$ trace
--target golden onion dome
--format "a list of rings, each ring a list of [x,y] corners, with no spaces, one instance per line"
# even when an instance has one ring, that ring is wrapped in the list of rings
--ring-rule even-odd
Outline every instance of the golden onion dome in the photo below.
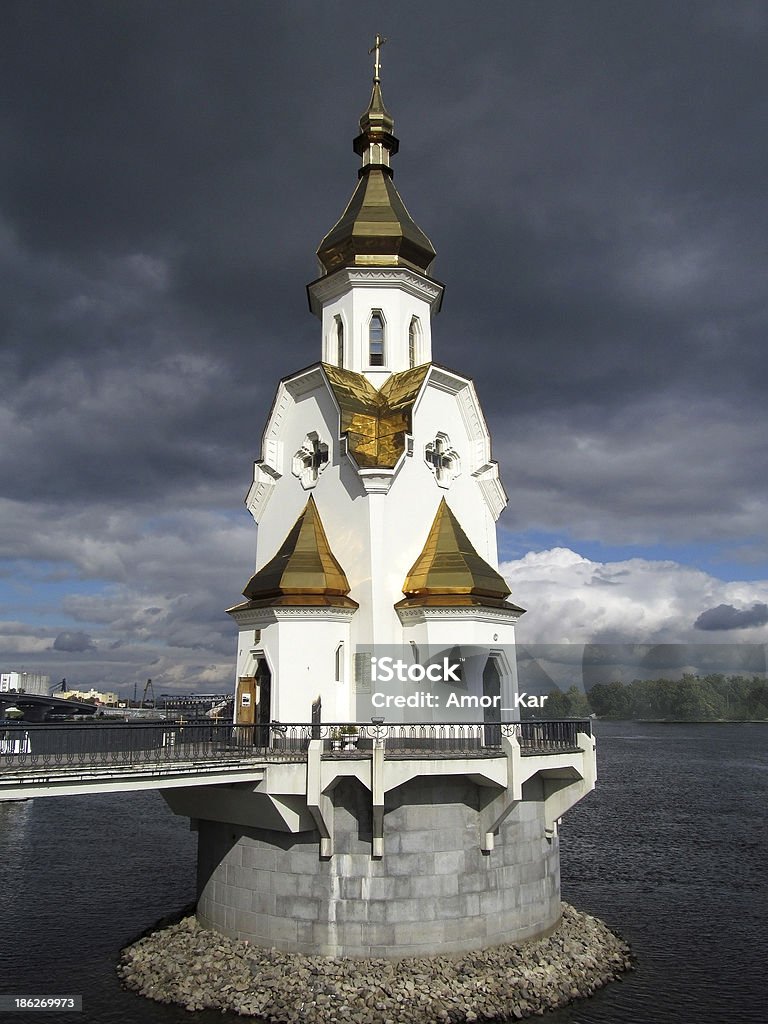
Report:
[[[353,142],[354,150],[362,159],[358,184],[341,218],[322,241],[317,251],[319,261],[327,274],[345,267],[406,267],[426,273],[435,257],[435,251],[429,239],[413,220],[393,183],[390,157],[398,151],[399,143],[393,133],[394,121],[384,105],[381,89],[377,48],[373,89],[368,107],[360,119],[360,133]]]

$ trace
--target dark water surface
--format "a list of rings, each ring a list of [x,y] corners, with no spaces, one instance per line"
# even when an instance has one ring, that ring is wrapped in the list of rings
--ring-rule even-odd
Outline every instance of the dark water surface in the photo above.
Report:
[[[758,1024],[768,1023],[768,884],[768,725],[646,725],[634,723],[600,723],[598,727],[599,788],[566,816],[561,832],[563,896],[580,908],[601,917],[632,943],[637,969],[595,997],[539,1019],[550,1024]],[[147,1001],[121,989],[114,970],[120,948],[163,915],[178,910],[194,898],[195,840],[184,819],[174,818],[157,792],[90,797],[56,798],[0,804],[0,993],[83,994],[83,1014],[42,1014],[42,1020],[118,1024],[233,1023],[245,1019],[212,1011],[193,1014]],[[14,1013],[0,1017],[17,1022],[30,1016]]]

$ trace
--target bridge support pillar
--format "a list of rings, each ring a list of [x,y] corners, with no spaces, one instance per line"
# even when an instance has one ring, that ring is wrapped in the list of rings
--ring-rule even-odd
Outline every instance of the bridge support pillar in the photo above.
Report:
[[[459,951],[545,935],[560,918],[559,856],[557,842],[546,841],[543,801],[522,801],[506,808],[493,852],[484,855],[477,839],[486,787],[457,776],[413,778],[377,803],[370,791],[354,778],[341,778],[326,797],[334,811],[318,813],[318,826],[296,834],[205,820],[199,821],[199,920],[206,926],[253,943],[313,955],[381,956],[386,957]],[[331,822],[334,835],[322,835]],[[332,840],[333,856],[324,855]]]

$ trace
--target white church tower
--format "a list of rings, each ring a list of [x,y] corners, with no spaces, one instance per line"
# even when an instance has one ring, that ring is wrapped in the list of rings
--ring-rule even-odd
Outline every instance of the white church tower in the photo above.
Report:
[[[174,813],[189,816],[198,833],[198,919],[204,926],[265,946],[315,955],[392,957],[461,951],[548,934],[561,917],[557,820],[595,785],[595,750],[589,722],[521,722],[516,709],[515,624],[520,614],[498,569],[495,523],[507,500],[491,455],[489,433],[470,378],[433,362],[431,320],[440,308],[443,286],[429,274],[435,249],[412,219],[394,186],[390,161],[399,146],[381,94],[377,40],[373,92],[354,145],[362,160],[357,188],[340,219],[318,247],[322,275],[308,286],[310,307],[321,321],[320,361],[280,381],[246,503],[258,525],[256,563],[240,604],[229,610],[239,629],[235,725],[222,727],[222,757],[238,761],[239,782],[163,789]],[[384,652],[398,652],[410,670],[439,667],[441,653],[459,652],[450,687],[437,680],[428,696],[462,695],[463,707],[405,705],[417,688],[407,681],[391,706],[382,706],[372,662]]]
[[[307,722],[313,702],[321,701],[323,721],[354,721],[364,704],[356,698],[365,687],[365,652],[399,649],[414,652],[460,649],[485,650],[485,659],[474,657],[463,682],[469,692],[498,694],[497,707],[513,708],[515,690],[514,625],[523,610],[508,602],[509,589],[498,571],[495,524],[507,501],[491,454],[490,435],[471,379],[433,362],[432,319],[440,309],[444,287],[429,274],[436,253],[429,239],[411,218],[394,184],[390,160],[398,149],[393,120],[383,104],[377,51],[373,90],[353,147],[362,160],[357,186],[342,216],[320,244],[318,255],[322,275],[308,286],[309,306],[321,322],[319,362],[280,381],[246,503],[258,526],[256,571],[243,592],[248,601],[229,610],[240,629],[237,706],[239,722]]]

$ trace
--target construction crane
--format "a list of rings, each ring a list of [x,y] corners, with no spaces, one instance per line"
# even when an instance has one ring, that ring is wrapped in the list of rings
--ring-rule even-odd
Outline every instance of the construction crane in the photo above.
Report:
[[[232,702],[229,698],[224,700],[213,706],[205,713],[207,717],[217,720],[226,712],[231,716],[232,706]]]
[[[145,685],[142,698],[141,705],[142,708],[155,708],[155,693],[151,677]],[[148,696],[151,692],[151,704],[148,700]]]

